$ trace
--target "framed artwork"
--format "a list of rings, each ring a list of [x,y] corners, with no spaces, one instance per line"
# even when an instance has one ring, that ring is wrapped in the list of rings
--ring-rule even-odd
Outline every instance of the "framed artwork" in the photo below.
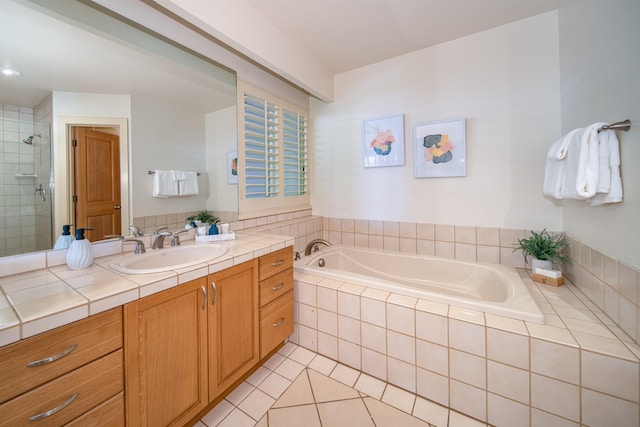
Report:
[[[404,165],[404,130],[403,115],[396,115],[367,120],[364,123],[364,134],[363,138],[364,150],[364,167],[370,167],[399,166]]]
[[[414,141],[415,177],[419,178],[426,177],[451,177],[466,176],[466,134],[464,117],[420,124],[415,126]]]
[[[238,156],[237,151],[227,152],[227,164],[228,180],[228,184],[238,184]]]

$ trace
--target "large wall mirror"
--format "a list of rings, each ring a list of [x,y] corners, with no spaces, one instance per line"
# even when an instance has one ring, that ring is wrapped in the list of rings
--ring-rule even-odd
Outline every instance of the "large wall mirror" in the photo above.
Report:
[[[78,217],[78,197],[101,199],[119,192],[120,199],[111,201],[121,222],[114,233],[128,235],[128,225],[141,224],[147,233],[156,225],[183,226],[185,213],[208,208],[229,221],[237,219],[237,188],[229,168],[229,161],[237,150],[236,81],[235,73],[149,32],[80,2],[59,2],[12,0],[3,2],[0,18],[0,67],[15,69],[20,75],[0,74],[0,257],[51,249],[64,224],[86,227]],[[186,170],[199,172],[199,194],[183,197],[159,198],[152,196],[154,170]],[[74,139],[95,142],[92,159],[79,155],[72,143]],[[104,236],[93,234],[91,241],[102,240]]]

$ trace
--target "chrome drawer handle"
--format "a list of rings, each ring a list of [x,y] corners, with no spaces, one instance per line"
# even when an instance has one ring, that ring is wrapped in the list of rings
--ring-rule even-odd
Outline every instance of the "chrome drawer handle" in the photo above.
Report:
[[[74,401],[80,394],[76,392],[66,401],[59,405],[47,411],[33,416],[28,419],[28,421],[36,421],[41,419],[46,418],[58,412],[66,407]]]
[[[283,324],[285,320],[285,318],[283,317],[276,322],[272,324],[273,327],[277,327]]]
[[[67,349],[60,353],[50,357],[27,363],[26,367],[35,367],[50,363],[55,361],[67,355],[77,348],[77,344],[73,344]]]
[[[276,286],[272,287],[272,290],[276,291],[281,289],[284,288],[285,284],[283,283],[280,284]]]
[[[281,261],[274,262],[273,261],[272,266],[280,266],[284,264],[284,260],[279,260]]]
[[[212,281],[213,296],[212,305],[215,305],[217,301],[217,288],[215,282]]]
[[[202,310],[206,310],[207,300],[207,292],[205,286],[201,286],[201,288],[203,295],[203,303]]]

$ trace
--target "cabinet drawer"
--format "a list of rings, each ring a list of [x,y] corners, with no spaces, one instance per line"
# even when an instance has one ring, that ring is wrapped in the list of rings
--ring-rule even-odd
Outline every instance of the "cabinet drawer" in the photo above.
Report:
[[[110,427],[123,426],[125,425],[124,406],[124,392],[121,392],[87,412],[64,426],[67,427],[84,427],[88,426],[95,427]]]
[[[123,352],[121,349],[112,353],[19,396],[1,405],[0,410],[1,415],[0,426],[4,427],[31,426],[57,426],[62,425],[78,417],[123,390]],[[29,418],[40,414],[44,414],[48,411],[53,412],[54,408],[60,408],[49,416],[30,422]]]
[[[260,309],[260,358],[264,357],[279,344],[281,343],[289,336],[293,333],[293,320],[294,315],[293,302],[293,291],[291,290]]]
[[[122,347],[122,308],[113,309],[13,344],[0,349],[0,379],[0,402],[6,401],[48,381],[113,351]]]
[[[261,307],[272,301],[280,296],[293,289],[293,269],[290,268],[260,282],[260,307]]]
[[[287,269],[293,267],[293,250],[291,246],[263,256],[259,258],[259,282]]]

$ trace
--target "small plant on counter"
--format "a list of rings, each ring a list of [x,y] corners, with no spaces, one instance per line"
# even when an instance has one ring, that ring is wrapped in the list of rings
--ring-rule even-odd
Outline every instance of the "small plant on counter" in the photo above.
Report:
[[[216,224],[220,222],[219,218],[213,215],[207,210],[199,210],[196,214],[191,216],[187,217],[187,221],[198,221],[202,224]]]
[[[562,233],[552,236],[544,229],[539,234],[531,230],[531,237],[522,239],[518,239],[518,246],[515,250],[521,249],[526,263],[529,256],[535,259],[551,262],[554,267],[570,260],[565,252],[568,247],[568,243],[566,239],[566,235]]]

